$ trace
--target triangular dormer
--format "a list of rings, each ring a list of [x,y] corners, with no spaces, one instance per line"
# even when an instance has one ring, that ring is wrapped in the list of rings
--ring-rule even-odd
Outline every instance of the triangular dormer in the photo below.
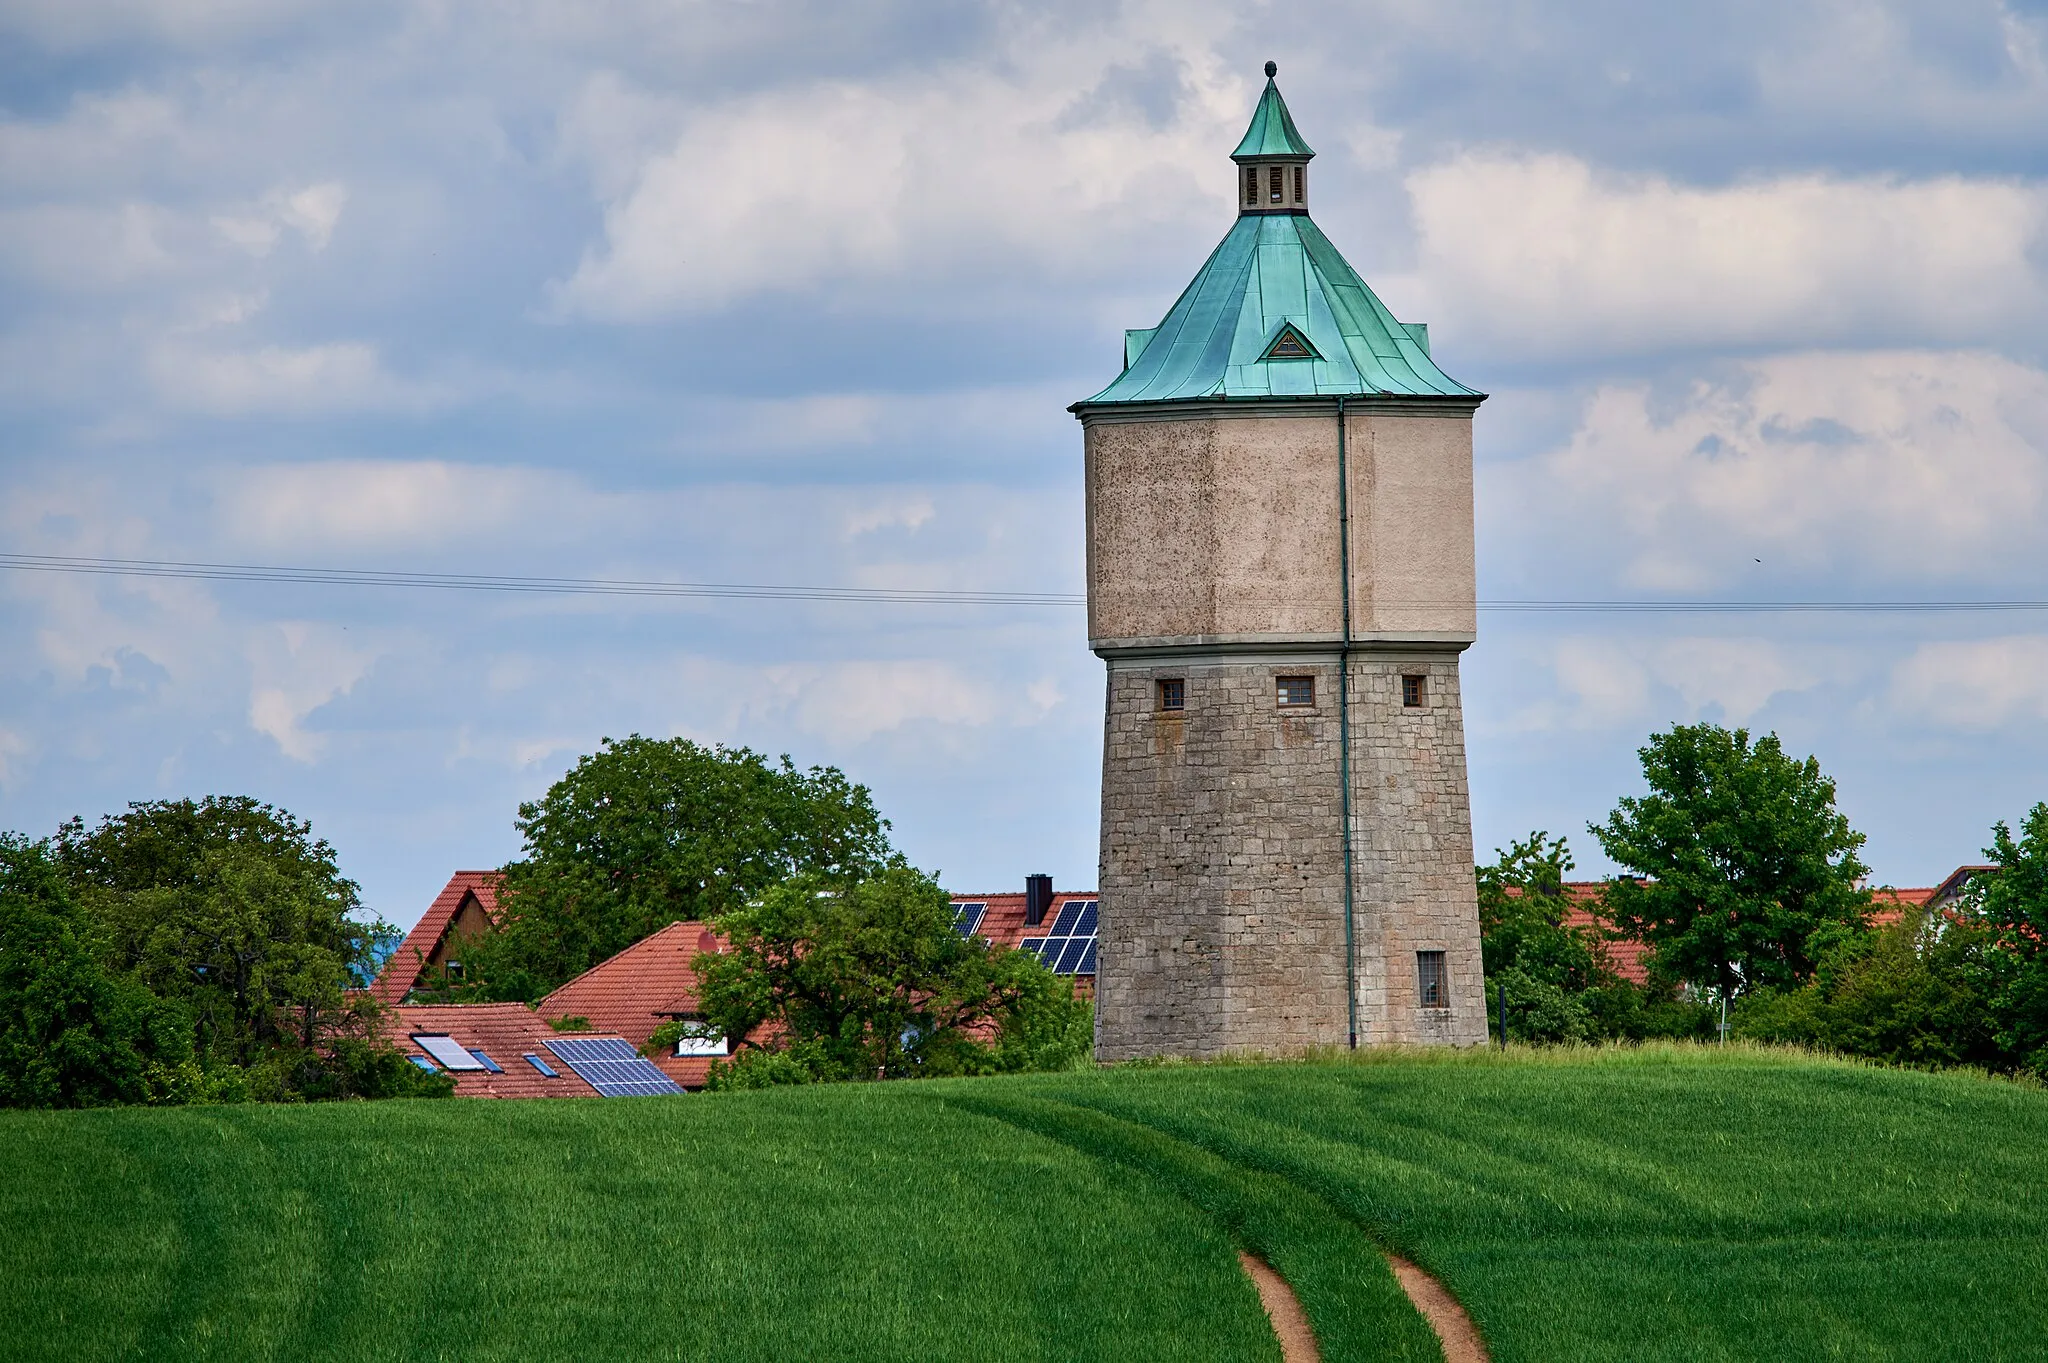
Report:
[[[1266,346],[1260,357],[1261,361],[1318,360],[1323,358],[1321,354],[1300,330],[1291,322],[1283,322]]]

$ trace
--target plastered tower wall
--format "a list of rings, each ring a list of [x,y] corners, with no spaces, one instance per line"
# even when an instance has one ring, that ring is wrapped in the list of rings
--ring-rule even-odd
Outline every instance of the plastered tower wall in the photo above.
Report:
[[[1098,1056],[1200,1055],[1344,1044],[1348,1038],[1338,688],[1343,623],[1336,403],[1218,404],[1085,415],[1091,646],[1108,662],[1103,793]],[[1349,403],[1345,421],[1353,616],[1350,654],[1353,925],[1360,1041],[1473,1043],[1486,1036],[1457,659],[1474,634],[1470,403]],[[1444,952],[1448,1007],[1422,1007],[1417,995],[1416,952]],[[1315,705],[1281,708],[1276,688],[1278,677],[1315,677]],[[1183,681],[1185,709],[1161,710],[1158,682]],[[1424,677],[1424,705],[1403,705],[1402,677]]]

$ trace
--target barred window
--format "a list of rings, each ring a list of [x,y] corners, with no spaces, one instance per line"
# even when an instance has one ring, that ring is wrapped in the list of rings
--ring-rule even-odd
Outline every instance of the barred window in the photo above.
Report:
[[[1413,708],[1423,707],[1427,705],[1426,676],[1418,674],[1402,676],[1402,702],[1404,707]]]
[[[1293,202],[1298,205],[1305,204],[1305,167],[1297,166],[1293,168]]]
[[[1269,170],[1268,181],[1270,202],[1276,204],[1283,202],[1283,168],[1279,166],[1271,166]]]
[[[1419,1005],[1424,1008],[1441,1009],[1449,1007],[1445,951],[1417,951],[1417,976]]]
[[[1179,712],[1185,710],[1185,679],[1174,678],[1157,680],[1157,701],[1158,709],[1163,712]]]
[[[1276,678],[1278,706],[1285,708],[1302,708],[1313,707],[1315,703],[1315,680],[1313,676],[1284,676]]]

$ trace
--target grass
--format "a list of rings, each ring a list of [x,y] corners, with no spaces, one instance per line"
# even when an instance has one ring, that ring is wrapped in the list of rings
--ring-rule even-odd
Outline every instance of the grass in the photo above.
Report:
[[[1474,1315],[1499,1360],[2030,1359],[2048,1355],[2048,1093],[1968,1076],[1901,1073],[1769,1053],[1675,1048],[1635,1052],[1379,1055],[1309,1064],[1174,1066],[1064,1075],[586,1103],[398,1103],[341,1107],[0,1114],[1,1339],[20,1358],[1278,1358],[1234,1248],[1243,1244],[1278,1267],[1302,1297],[1331,1363],[1437,1356],[1378,1255],[1390,1246],[1436,1272]]]

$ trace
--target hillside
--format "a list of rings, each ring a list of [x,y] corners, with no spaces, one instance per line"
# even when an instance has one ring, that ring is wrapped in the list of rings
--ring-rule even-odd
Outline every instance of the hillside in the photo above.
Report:
[[[593,1102],[458,1102],[0,1115],[0,1260],[12,1287],[0,1308],[0,1334],[15,1358],[1039,1358],[1278,1359],[1277,1345],[1234,1253],[1240,1243],[1271,1261],[1296,1287],[1329,1360],[1434,1357],[1434,1341],[1391,1282],[1380,1245],[1435,1271],[1476,1318],[1497,1359],[2037,1359],[2048,1310],[2048,1093],[1968,1077],[1888,1072],[1751,1052],[1666,1050],[1637,1053],[1379,1056],[1362,1063],[1135,1068],[1072,1075]]]

